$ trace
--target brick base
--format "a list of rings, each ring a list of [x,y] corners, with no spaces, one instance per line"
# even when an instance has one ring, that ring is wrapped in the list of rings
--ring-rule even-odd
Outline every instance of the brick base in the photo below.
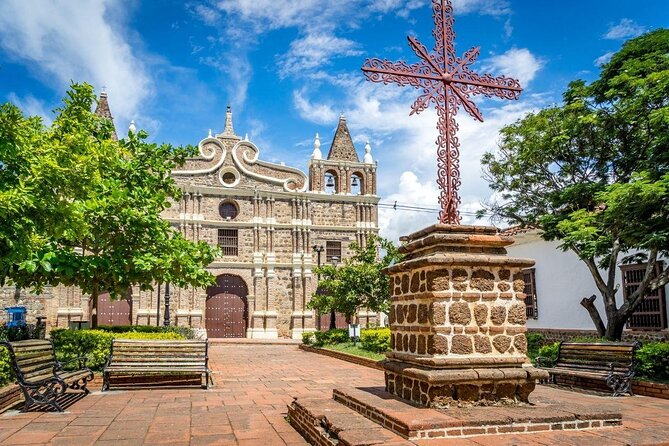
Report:
[[[595,408],[582,406],[564,401],[554,401],[527,406],[506,407],[481,407],[465,409],[452,408],[447,410],[419,409],[389,395],[380,388],[372,389],[338,388],[334,390],[334,399],[343,405],[363,415],[367,418],[409,440],[454,437],[463,437],[509,433],[534,433],[544,431],[554,431],[588,429],[593,429],[617,426],[622,425],[622,416],[618,411],[600,407]]]

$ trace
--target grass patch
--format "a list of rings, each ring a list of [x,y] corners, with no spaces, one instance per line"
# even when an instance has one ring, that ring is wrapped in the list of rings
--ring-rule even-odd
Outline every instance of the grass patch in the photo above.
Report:
[[[323,347],[322,348],[350,354],[378,361],[379,360],[385,359],[385,354],[377,353],[368,351],[361,348],[359,343],[355,346],[351,341],[346,343],[330,344]]]

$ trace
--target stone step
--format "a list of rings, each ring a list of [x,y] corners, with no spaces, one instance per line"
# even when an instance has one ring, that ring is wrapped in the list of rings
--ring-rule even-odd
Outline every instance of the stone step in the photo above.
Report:
[[[597,407],[587,407],[564,401],[542,401],[532,405],[476,407],[443,409],[433,409],[414,406],[387,392],[382,388],[358,388],[349,387],[333,389],[334,400],[403,437],[410,440],[462,437],[511,433],[525,433],[555,430],[572,430],[602,428],[622,425],[622,416],[619,410],[609,408],[604,405]]]
[[[288,414],[290,423],[310,444],[321,446],[333,446],[337,445],[346,446],[386,445],[391,446],[411,446],[412,444],[396,434],[382,427],[347,407],[330,399],[296,399],[289,406]]]

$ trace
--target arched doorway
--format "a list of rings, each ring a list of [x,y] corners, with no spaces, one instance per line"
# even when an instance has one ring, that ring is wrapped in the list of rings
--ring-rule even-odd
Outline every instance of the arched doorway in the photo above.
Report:
[[[248,316],[248,307],[247,300],[248,290],[245,282],[241,277],[229,274],[224,274],[217,277],[216,284],[207,289],[207,298],[205,314],[205,327],[209,338],[242,338],[246,336]]]

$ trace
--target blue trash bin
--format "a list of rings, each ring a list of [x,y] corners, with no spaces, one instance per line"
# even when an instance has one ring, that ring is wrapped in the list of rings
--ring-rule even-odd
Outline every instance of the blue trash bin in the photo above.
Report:
[[[7,311],[8,317],[7,327],[11,328],[16,327],[21,327],[26,325],[26,314],[27,312],[26,307],[20,306],[16,306],[12,307],[6,307],[5,310]]]

